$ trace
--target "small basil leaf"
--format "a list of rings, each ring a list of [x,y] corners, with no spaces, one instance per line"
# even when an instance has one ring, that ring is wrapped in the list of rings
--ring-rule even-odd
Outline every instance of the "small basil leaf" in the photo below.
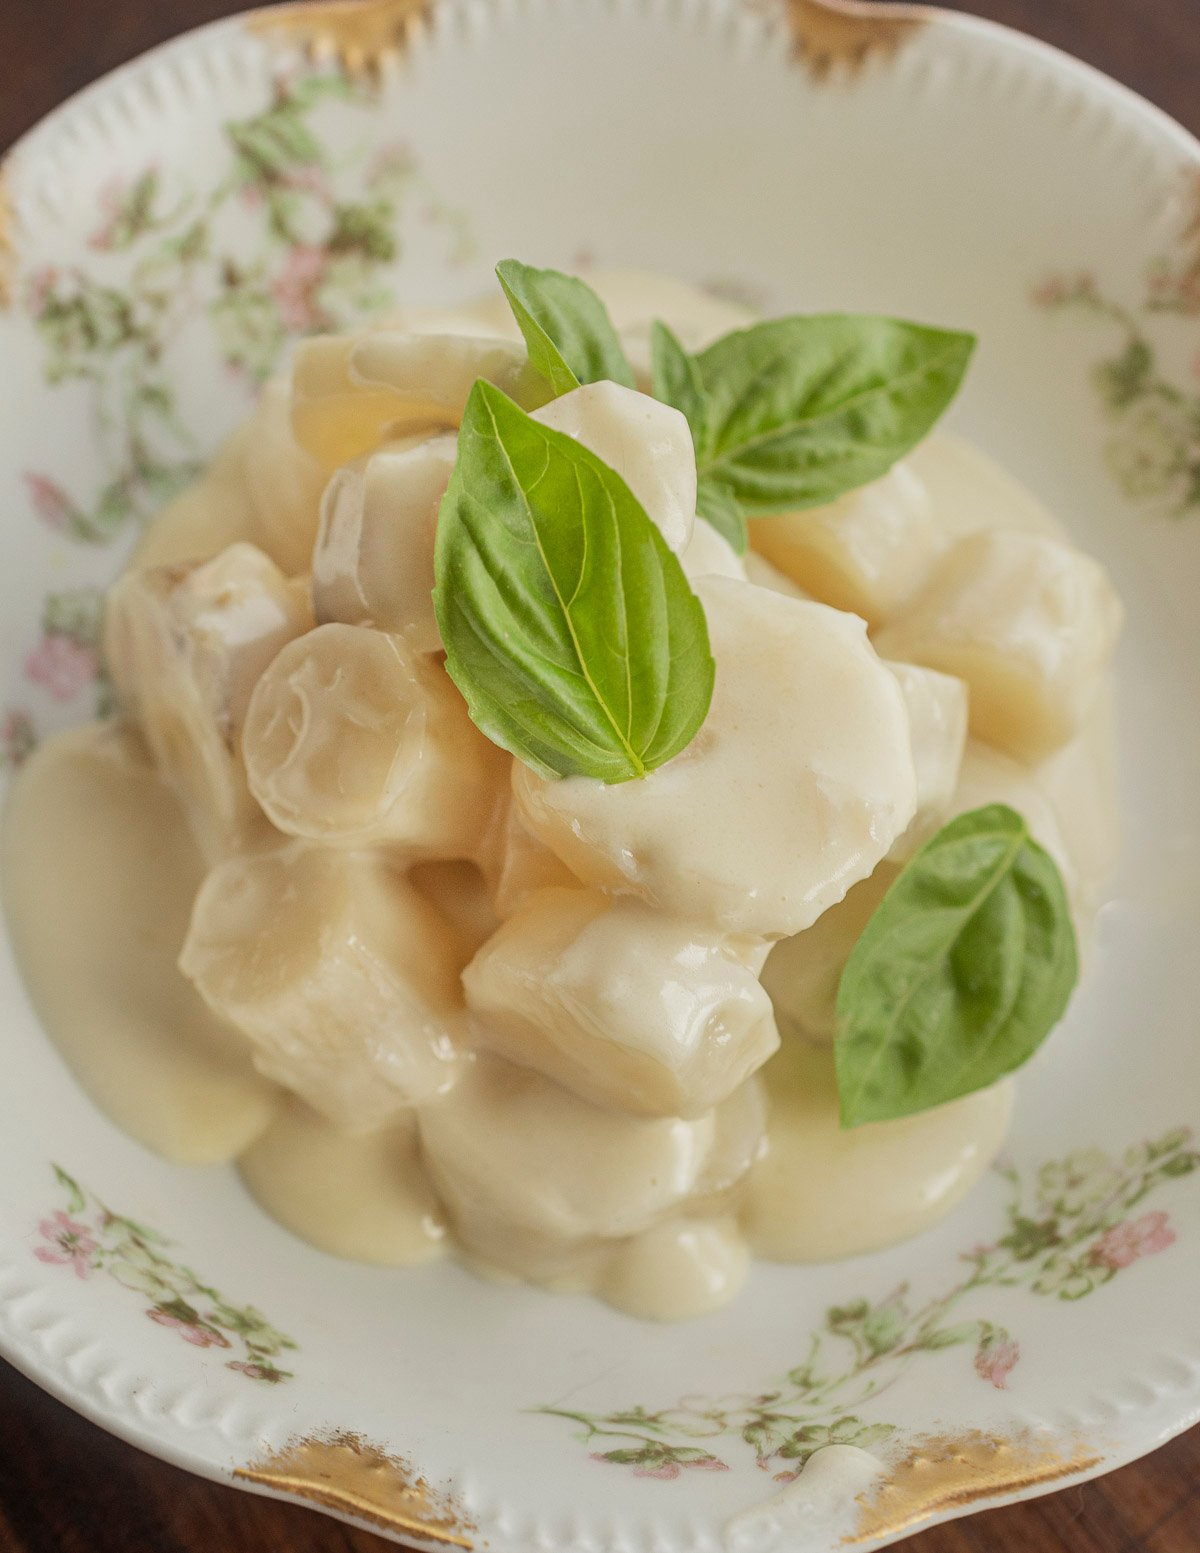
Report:
[[[711,700],[714,672],[703,608],[658,530],[620,477],[577,441],[536,422],[495,387],[479,380],[470,394],[460,431],[457,462],[439,512],[435,558],[434,603],[450,672],[476,724],[488,737],[545,776],[587,775],[611,783],[645,775],[685,748],[702,724]]]
[[[688,421],[698,459],[704,447],[707,396],[694,359],[665,324],[657,320],[652,324],[650,336],[652,392],[655,398],[681,411]]]
[[[929,432],[957,392],[975,344],[973,336],[880,317],[848,315],[813,315],[780,319],[728,334],[699,354],[695,361],[707,396],[706,438],[698,470],[725,483],[749,517],[823,504],[880,476]]]
[[[740,505],[726,486],[707,477],[698,480],[697,497],[697,513],[715,528],[739,555],[744,553],[748,544],[748,534],[746,518]]]
[[[514,260],[504,260],[495,270],[526,342],[532,364],[548,379],[556,397],[589,382],[610,380],[630,388],[636,387],[634,377],[616,332],[599,297],[582,281],[552,269],[537,269]]]
[[[838,989],[835,1055],[842,1124],[848,1127],[913,1114],[988,1086],[1029,1060],[1062,1016],[1077,978],[1076,942],[1064,885],[1055,863],[1032,838],[1021,815],[996,803],[958,816],[933,837],[898,874],[849,956]]]
[[[651,376],[653,396],[681,411],[689,423],[699,466],[706,440],[707,396],[695,361],[665,324],[657,321],[651,327]],[[740,555],[748,547],[748,533],[744,512],[728,487],[714,479],[699,478],[696,510]]]

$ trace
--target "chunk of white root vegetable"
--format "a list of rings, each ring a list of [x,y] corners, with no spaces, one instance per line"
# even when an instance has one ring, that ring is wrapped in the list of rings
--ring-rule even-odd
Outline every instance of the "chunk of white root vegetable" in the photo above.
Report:
[[[907,613],[877,638],[878,650],[888,658],[918,663],[964,679],[970,689],[970,725],[972,734],[1023,760],[1040,760],[1078,733],[1107,673],[1123,617],[1122,606],[1102,565],[1058,540],[1031,533],[990,529],[961,538],[948,551],[928,586]]]
[[[609,898],[587,890],[546,889],[533,894],[481,948],[463,974],[464,995],[483,1042],[512,1061],[535,1068],[592,1102],[642,1115],[698,1117],[725,1099],[769,1058],[779,1045],[770,1003],[757,978],[754,950],[626,897]]]
[[[460,696],[439,662],[414,652],[401,637],[359,626],[321,625],[280,652],[260,679],[251,700],[241,741],[251,790],[272,822],[287,834],[342,847],[385,845],[414,858],[474,857],[507,794],[508,758],[473,726]]]
[[[752,547],[816,599],[862,616],[873,628],[890,619],[908,603],[928,578],[940,551],[939,532],[925,485],[902,461],[881,478],[849,492],[824,506],[753,519],[750,529]]]
[[[528,407],[543,402],[547,392],[544,382],[529,363],[524,345],[493,337],[377,330],[353,335],[315,337],[298,343],[293,367],[292,420],[297,441],[328,471],[372,451],[390,437],[458,426],[474,382],[483,377]]]
[[[178,795],[199,845],[211,861],[249,843],[258,829],[267,829],[248,789],[238,741],[255,684],[280,649],[311,626],[307,581],[289,581],[270,558],[249,544],[236,543],[203,564],[136,569],[125,574],[109,594],[105,622],[105,657],[121,700],[145,738],[160,773]]]
[[[513,770],[516,817],[584,882],[611,891],[630,893],[681,917],[731,933],[779,938],[806,928],[876,866],[909,823],[916,809],[916,785],[905,706],[898,683],[868,642],[864,624],[852,616],[731,579],[708,577],[695,584],[706,611],[717,669],[714,695],[704,726],[684,752],[644,778],[611,786],[583,776],[547,782],[520,765]]]
[[[643,1231],[686,1205],[705,1209],[722,1204],[759,1155],[765,1124],[763,1098],[756,1080],[743,1085],[722,1107],[694,1120],[637,1117],[592,1105],[537,1072],[482,1054],[450,1092],[419,1111],[424,1156],[440,1198],[447,1209],[461,1244],[487,1266],[558,1287],[584,1287],[595,1277],[614,1244]]]
[[[377,858],[291,843],[277,850],[226,860],[207,877],[197,897],[179,964],[217,1016],[241,1031],[252,1045],[256,1066],[339,1126],[360,1134],[385,1124],[406,1108],[444,1091],[457,1075],[459,1061],[454,1039],[463,1023],[459,974],[464,955],[457,935],[426,898]]]

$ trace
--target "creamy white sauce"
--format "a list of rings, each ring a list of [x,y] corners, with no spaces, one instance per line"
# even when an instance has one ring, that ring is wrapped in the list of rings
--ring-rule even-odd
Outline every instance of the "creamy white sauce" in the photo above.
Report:
[[[849,1505],[886,1474],[882,1463],[871,1453],[851,1445],[828,1445],[813,1452],[796,1478],[765,1501],[731,1517],[724,1529],[728,1553],[752,1553],[764,1543],[782,1535],[810,1537],[825,1530],[837,1531],[833,1523],[844,1516]]]
[[[14,784],[3,817],[3,878],[5,915],[30,994],[41,1019],[80,1082],[118,1126],[167,1158],[188,1164],[232,1159],[263,1131],[278,1108],[282,1092],[255,1072],[247,1044],[216,1020],[175,966],[204,867],[173,794],[154,773],[137,743],[106,724],[62,734],[37,751]]]
[[[749,1251],[733,1217],[675,1219],[648,1229],[625,1244],[608,1259],[596,1283],[595,1291],[616,1308],[641,1319],[674,1320],[693,1319],[725,1306],[740,1291],[749,1270]]]
[[[94,1100],[124,1129],[167,1157],[194,1163],[238,1158],[243,1180],[263,1208],[285,1227],[331,1254],[388,1265],[420,1264],[450,1249],[486,1275],[592,1294],[639,1318],[695,1318],[728,1302],[743,1284],[750,1252],[773,1260],[811,1261],[850,1255],[915,1235],[951,1210],[999,1149],[1013,1104],[1010,1082],[913,1118],[842,1132],[830,1052],[799,1037],[832,1035],[833,994],[845,958],[894,864],[882,862],[920,800],[927,821],[996,796],[1027,810],[1033,827],[1060,860],[1083,925],[1101,894],[1115,852],[1112,727],[1105,693],[1075,738],[1035,768],[970,741],[954,781],[955,742],[936,718],[939,752],[918,752],[919,793],[896,680],[875,659],[860,623],[794,601],[809,598],[803,577],[734,555],[702,521],[680,557],[710,609],[722,697],[698,740],[672,773],[569,801],[569,782],[549,796],[522,768],[507,800],[511,764],[436,711],[443,691],[420,566],[409,591],[420,602],[413,683],[430,681],[409,737],[383,704],[354,725],[371,758],[344,771],[342,735],[306,745],[310,763],[285,806],[263,771],[272,750],[252,715],[250,766],[278,821],[310,842],[287,841],[257,813],[252,871],[337,877],[338,888],[308,899],[301,880],[292,934],[275,912],[266,975],[250,962],[221,994],[247,1034],[219,1021],[176,967],[206,869],[171,790],[136,739],[111,728],[89,728],[47,742],[16,782],[3,820],[4,907],[33,1001],[52,1038]],[[368,447],[362,412],[395,431],[396,408],[450,427],[480,361],[519,385],[519,334],[501,298],[456,311],[405,308],[351,348],[312,352],[302,422],[320,458],[299,446],[278,386],[192,489],[149,529],[136,562],[196,562],[246,540],[264,550],[290,578],[308,571],[329,465]],[[921,545],[905,557],[904,586],[825,523],[816,548],[781,543],[775,558],[819,554],[813,578],[861,588],[864,613],[894,621],[942,553],[966,531],[1002,527],[1061,537],[1061,528],[1024,489],[970,446],[939,434],[906,459],[907,470],[857,507],[856,535],[895,532],[891,490]],[[520,1020],[502,1039],[462,1011],[457,976],[502,922],[520,922],[544,887],[587,885],[624,899],[608,929],[568,933],[568,913],[547,928],[557,967],[544,986],[532,954]],[[674,281],[621,271],[588,276],[608,304],[641,381],[648,371],[650,323],[670,322],[686,345],[695,348],[751,319],[745,312]],[[800,1479],[728,1527],[732,1547],[781,1526],[808,1524],[860,1489],[878,1466],[862,1452],[819,1451]],[[347,713],[335,652],[292,721],[308,737]],[[417,614],[408,597],[361,600],[363,552],[337,554],[356,591],[352,620],[383,617],[407,632]],[[765,972],[785,1044],[753,1078],[775,1043],[770,1011],[753,1002],[770,939],[792,932]],[[383,1018],[360,1020],[338,1000],[378,997],[394,1011],[398,998],[411,1010],[383,1040]],[[821,658],[821,672],[802,695],[782,670],[790,650]],[[750,1039],[754,1052],[702,1072],[705,1044]],[[337,1124],[258,1074],[253,1051],[293,1088],[305,1089]],[[623,967],[615,924],[655,922]],[[242,771],[241,706],[224,729],[235,776]],[[441,1063],[449,1076],[409,1087],[405,1062]],[[196,933],[237,957],[242,947],[202,920]],[[347,614],[321,573],[322,616]],[[642,1087],[640,1104],[619,1080],[621,1061]],[[621,1058],[602,1083],[605,1040]],[[398,789],[405,759],[415,775],[403,803]],[[722,820],[733,804],[746,819],[746,833]],[[320,799],[330,783],[342,834]],[[688,1119],[658,1113],[671,1093]],[[597,1020],[597,998],[614,1013],[608,1029]],[[681,542],[691,513],[671,513]],[[675,967],[655,983],[655,955]],[[655,1017],[641,1028],[638,998]]]
[[[298,1100],[291,1100],[239,1160],[239,1174],[260,1205],[289,1230],[331,1255],[382,1265],[415,1265],[439,1258],[448,1248],[446,1220],[434,1194],[420,1158],[414,1118],[411,1114],[396,1124],[360,1137],[343,1133]]]
[[[767,1152],[750,1173],[741,1225],[755,1254],[774,1260],[809,1262],[833,1260],[873,1250],[913,1236],[942,1218],[970,1189],[991,1164],[1005,1137],[1012,1109],[1013,1087],[1008,1081],[912,1117],[845,1130],[840,1129],[832,1050],[792,1039],[765,1070],[770,1106]]]

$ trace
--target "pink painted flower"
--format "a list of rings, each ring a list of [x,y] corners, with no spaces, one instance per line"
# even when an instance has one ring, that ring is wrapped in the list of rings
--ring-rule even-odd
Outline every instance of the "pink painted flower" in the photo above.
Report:
[[[28,282],[26,294],[27,307],[34,318],[40,318],[44,313],[59,278],[57,269],[53,266],[45,265],[34,271]]]
[[[285,186],[296,191],[309,193],[326,202],[332,202],[333,193],[327,171],[318,164],[310,163],[286,169],[281,176],[281,180]]]
[[[784,1484],[790,1483],[796,1480],[800,1475],[799,1471],[783,1471],[773,1475],[773,1481]]]
[[[239,1372],[252,1379],[278,1383],[283,1377],[283,1373],[272,1366],[265,1365],[251,1361],[238,1360],[227,1362],[226,1368]]]
[[[1057,307],[1066,303],[1094,297],[1096,293],[1096,278],[1087,271],[1068,276],[1052,274],[1045,277],[1042,281],[1032,288],[1031,299],[1034,305],[1047,308]]]
[[[89,247],[95,250],[104,251],[112,247],[116,230],[130,187],[129,181],[120,175],[113,175],[99,189],[98,200],[102,218],[100,223],[87,239]]]
[[[200,1322],[190,1322],[158,1307],[145,1312],[149,1318],[158,1324],[178,1330],[183,1339],[192,1345],[203,1348],[214,1347],[226,1349],[232,1347],[229,1341],[219,1330]]]
[[[641,1466],[635,1467],[633,1473],[635,1477],[669,1480],[678,1478],[680,1474],[680,1464],[674,1461],[666,1461],[654,1466]]]
[[[1165,1212],[1156,1210],[1135,1219],[1118,1224],[1101,1235],[1090,1250],[1089,1259],[1093,1264],[1116,1271],[1130,1266],[1141,1257],[1157,1254],[1169,1248],[1177,1238]]]
[[[70,701],[86,687],[95,682],[98,674],[98,656],[95,648],[60,632],[47,632],[40,645],[26,658],[25,672],[28,679],[43,686],[57,701]]]
[[[1031,296],[1034,306],[1051,307],[1059,305],[1067,296],[1067,288],[1062,276],[1051,275],[1046,277],[1032,289]]]
[[[38,1224],[39,1232],[50,1244],[36,1247],[34,1253],[39,1260],[48,1264],[72,1265],[78,1278],[83,1279],[89,1275],[99,1243],[86,1225],[73,1219],[66,1213],[60,1210]]]
[[[981,1345],[975,1356],[975,1369],[980,1378],[989,1382],[997,1389],[1007,1389],[1007,1377],[1020,1359],[1019,1343],[1014,1339],[1003,1337]]]
[[[681,1464],[688,1468],[706,1471],[724,1471],[728,1470],[727,1464],[719,1459],[712,1456],[689,1459]]]
[[[302,332],[323,326],[324,316],[317,303],[317,294],[329,262],[325,250],[319,247],[300,244],[291,249],[282,271],[273,283],[272,291],[286,329],[290,332]]]
[[[60,532],[69,528],[74,509],[71,499],[63,487],[48,477],[34,471],[25,471],[23,476],[28,493],[38,517],[47,527]]]

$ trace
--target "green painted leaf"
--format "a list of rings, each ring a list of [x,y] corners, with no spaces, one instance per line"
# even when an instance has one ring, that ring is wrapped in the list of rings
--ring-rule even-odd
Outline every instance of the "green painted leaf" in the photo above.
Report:
[[[1028,1060],[1061,1018],[1077,978],[1076,942],[1064,886],[1055,862],[1031,837],[1024,819],[1009,807],[995,803],[955,818],[927,843],[898,875],[864,930],[843,971],[837,999],[838,1029],[835,1053],[842,1123],[848,1127],[916,1113],[992,1084]]]
[[[725,335],[695,358],[707,400],[705,443],[699,454],[699,473],[724,485],[749,516],[819,505],[880,476],[927,434],[956,394],[974,347],[973,336],[880,317],[835,314],[789,317]]]
[[[701,726],[711,699],[714,671],[703,609],[658,530],[619,476],[576,440],[538,424],[494,386],[479,380],[471,392],[460,431],[457,463],[439,512],[434,600],[449,670],[482,732],[543,775],[588,775],[611,783],[645,775],[683,749]]]
[[[67,1211],[71,1213],[81,1213],[86,1209],[87,1199],[77,1180],[57,1164],[53,1164],[52,1168],[55,1178],[67,1193]]]
[[[870,1450],[872,1447],[883,1443],[896,1433],[897,1426],[886,1423],[876,1423],[863,1426],[855,1431],[847,1443],[851,1443],[864,1450]]]
[[[983,1323],[978,1320],[930,1331],[920,1338],[918,1347],[928,1350],[938,1350],[965,1343],[977,1344],[980,1339]]]
[[[907,1313],[902,1306],[886,1304],[872,1311],[863,1326],[864,1336],[873,1353],[882,1354],[890,1351],[898,1345],[904,1333],[907,1322]]]
[[[616,332],[599,297],[583,281],[552,269],[537,269],[514,260],[504,260],[495,270],[526,342],[532,364],[547,378],[556,396],[590,382],[610,380],[627,387],[636,387],[634,377]]]

